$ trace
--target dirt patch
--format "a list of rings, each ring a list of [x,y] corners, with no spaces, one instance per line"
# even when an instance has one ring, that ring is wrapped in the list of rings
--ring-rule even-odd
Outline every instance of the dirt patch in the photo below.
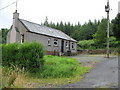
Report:
[[[93,68],[94,66],[97,62],[95,61],[91,61],[93,62],[88,62],[88,64],[84,66],[87,67]]]

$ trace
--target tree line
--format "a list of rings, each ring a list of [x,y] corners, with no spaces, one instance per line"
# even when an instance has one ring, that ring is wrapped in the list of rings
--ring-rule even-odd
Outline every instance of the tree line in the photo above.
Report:
[[[104,18],[101,20],[97,20],[95,19],[93,23],[90,19],[88,22],[89,23],[84,23],[82,26],[79,21],[78,23],[74,25],[69,22],[67,23],[65,22],[64,24],[61,20],[61,22],[57,22],[57,24],[56,24],[53,22],[48,22],[48,18],[46,17],[45,21],[42,23],[40,24],[43,25],[50,27],[55,28],[62,31],[63,32],[70,36],[78,41],[81,40],[87,40],[92,39],[96,37],[97,40],[97,38],[106,37],[107,25],[107,20],[108,19]],[[119,29],[120,25],[120,14],[118,14],[110,23],[110,36],[114,36],[118,39],[116,40],[120,40],[120,27]]]
[[[106,46],[107,32],[107,20],[108,19],[104,18],[101,20],[97,20],[95,19],[93,23],[90,19],[88,22],[89,23],[84,23],[82,26],[79,21],[78,23],[74,25],[69,22],[67,23],[65,22],[64,24],[61,20],[60,24],[59,22],[56,23],[58,24],[56,24],[52,22],[48,22],[48,20],[47,16],[45,20],[43,24],[42,22],[41,25],[44,25],[50,27],[55,28],[59,30],[60,30],[73,38],[79,42],[80,41],[85,41],[84,43],[86,43],[86,39],[87,40],[91,40],[87,42],[90,42],[92,39],[94,42],[96,47],[104,47]],[[117,44],[119,44],[118,41],[120,41],[120,13],[114,18],[116,19],[111,20],[110,25],[110,41],[114,41],[111,43],[115,43],[115,45],[112,45],[115,46]],[[115,42],[116,40],[117,42]]]
[[[94,21],[93,23],[90,19],[89,22],[84,24],[85,25],[81,25],[79,21],[78,23],[74,25],[69,22],[66,23],[65,21],[65,23],[61,21],[62,22],[57,22],[57,24],[56,24],[53,22],[48,22],[48,19],[47,16],[44,22],[45,23],[40,24],[43,25],[53,28],[60,30],[66,34],[70,36],[76,40],[78,41],[81,40],[86,40],[93,39],[93,36],[91,35],[95,34],[95,33],[97,30],[97,26],[99,25],[100,21],[94,20]]]

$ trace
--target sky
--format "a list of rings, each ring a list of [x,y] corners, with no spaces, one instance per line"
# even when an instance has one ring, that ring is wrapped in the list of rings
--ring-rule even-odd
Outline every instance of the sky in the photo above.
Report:
[[[96,20],[100,20],[107,17],[107,13],[105,11],[105,5],[107,4],[107,0],[18,0],[17,6],[17,10],[19,14],[19,18],[22,19],[26,20],[40,24],[40,23],[45,21],[45,17],[47,16],[48,18],[48,22],[52,22],[51,21],[56,23],[61,21],[65,22],[69,22],[73,24],[74,25],[78,23],[78,21],[83,25],[84,23],[90,21],[88,20],[94,21],[96,18]],[[0,29],[3,28],[7,28],[9,29],[12,24],[13,12],[15,12],[16,8],[16,4],[15,3],[10,6],[4,9],[0,10]],[[116,16],[118,12],[118,1],[120,1],[120,0],[109,0],[110,2],[110,9],[111,7],[110,14],[110,20],[114,19]],[[0,9],[16,1],[17,0],[0,0]]]

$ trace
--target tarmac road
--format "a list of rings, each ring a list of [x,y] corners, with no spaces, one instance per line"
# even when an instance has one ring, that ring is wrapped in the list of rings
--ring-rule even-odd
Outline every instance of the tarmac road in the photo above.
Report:
[[[96,55],[98,56],[94,55],[96,56],[80,55],[82,56],[76,56],[71,58],[77,58],[80,63],[86,63],[91,61],[95,61],[98,62],[94,67],[89,73],[85,74],[85,78],[82,79],[78,82],[72,84],[61,86],[59,87],[62,88],[118,88],[118,57],[116,56],[110,56],[110,58],[109,59],[104,57],[106,55]]]

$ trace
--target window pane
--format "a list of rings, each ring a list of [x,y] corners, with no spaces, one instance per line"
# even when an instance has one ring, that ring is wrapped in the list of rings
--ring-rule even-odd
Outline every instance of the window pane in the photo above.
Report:
[[[74,49],[74,43],[72,43],[72,49]]]
[[[66,47],[68,47],[68,42],[66,42]]]
[[[48,41],[48,45],[51,45],[51,39],[49,37]]]
[[[58,46],[58,40],[56,39],[54,39],[54,46]]]

